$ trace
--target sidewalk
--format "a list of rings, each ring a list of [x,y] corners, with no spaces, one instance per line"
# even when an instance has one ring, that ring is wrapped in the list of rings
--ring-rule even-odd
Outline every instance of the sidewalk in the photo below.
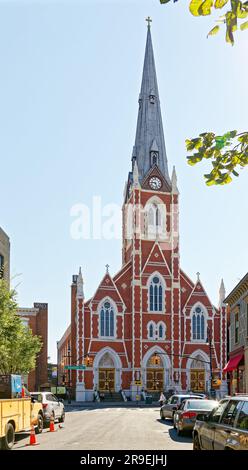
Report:
[[[139,402],[133,401],[121,402],[92,402],[94,401],[86,402],[76,402],[73,399],[69,405],[67,401],[64,402],[65,410],[68,411],[71,409],[76,408],[107,408],[114,407],[118,408],[123,407],[123,408],[138,407],[140,408],[159,407],[159,403],[155,402],[151,404],[147,404],[143,401]]]

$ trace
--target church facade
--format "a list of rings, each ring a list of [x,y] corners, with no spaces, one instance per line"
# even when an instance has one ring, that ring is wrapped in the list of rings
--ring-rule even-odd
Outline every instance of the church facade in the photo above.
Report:
[[[122,265],[118,273],[113,276],[107,270],[93,297],[87,301],[84,295],[82,271],[73,276],[71,291],[71,364],[82,364],[87,355],[91,360],[89,366],[84,370],[71,371],[71,383],[77,401],[92,400],[94,391],[109,393],[121,393],[131,399],[142,393],[157,393],[163,390],[206,392],[211,389],[211,377],[221,379],[219,395],[226,393],[226,383],[222,371],[227,361],[227,322],[224,285],[222,280],[218,309],[213,305],[202,284],[198,273],[195,280],[191,280],[180,266],[179,227],[179,194],[175,169],[169,176],[150,25],[148,25],[147,39],[138,114],[136,137],[131,160],[132,165],[124,191]]]

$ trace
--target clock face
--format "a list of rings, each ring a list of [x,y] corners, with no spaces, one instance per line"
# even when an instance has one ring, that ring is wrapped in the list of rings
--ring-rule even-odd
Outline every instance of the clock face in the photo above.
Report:
[[[149,181],[149,185],[151,188],[152,189],[157,190],[161,188],[162,184],[161,180],[157,177],[152,177]]]

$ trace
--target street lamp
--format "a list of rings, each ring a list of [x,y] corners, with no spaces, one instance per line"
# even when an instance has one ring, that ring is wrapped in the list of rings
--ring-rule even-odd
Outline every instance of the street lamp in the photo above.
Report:
[[[212,361],[212,337],[211,332],[209,327],[207,327],[207,336],[206,343],[209,344],[209,355],[210,377],[210,397],[212,397],[212,392],[213,392],[212,388],[213,380]]]

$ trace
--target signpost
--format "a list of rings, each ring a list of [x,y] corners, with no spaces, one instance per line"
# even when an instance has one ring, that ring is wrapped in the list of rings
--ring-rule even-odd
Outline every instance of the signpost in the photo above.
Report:
[[[67,370],[85,370],[86,368],[86,366],[84,365],[68,365],[64,366],[64,369]]]

